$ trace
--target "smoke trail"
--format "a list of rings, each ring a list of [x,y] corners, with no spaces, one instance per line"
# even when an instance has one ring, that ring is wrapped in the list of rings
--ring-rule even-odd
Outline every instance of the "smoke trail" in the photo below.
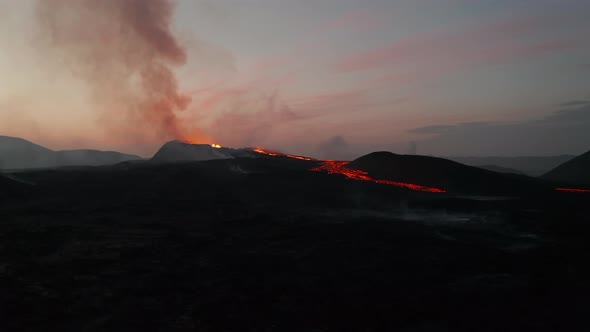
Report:
[[[108,124],[109,129],[124,133],[127,138],[136,140],[173,138],[182,139],[186,136],[175,112],[185,109],[190,102],[190,98],[179,93],[173,67],[185,64],[187,57],[185,51],[171,32],[171,21],[174,7],[170,0],[37,0],[37,17],[42,39],[42,49],[88,84],[96,106],[103,110],[102,117]]]

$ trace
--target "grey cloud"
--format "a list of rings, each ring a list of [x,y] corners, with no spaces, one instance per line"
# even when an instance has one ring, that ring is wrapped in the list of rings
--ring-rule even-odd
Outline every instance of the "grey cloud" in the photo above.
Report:
[[[474,156],[491,155],[507,156],[512,155],[543,155],[578,154],[590,150],[590,104],[565,110],[555,112],[543,118],[529,121],[512,123],[500,122],[478,123],[463,123],[455,125],[447,125],[433,126],[413,129],[410,133],[428,135],[422,140],[417,141],[423,154],[448,155],[470,155]]]
[[[558,106],[565,107],[576,107],[590,105],[590,100],[572,100],[574,101],[570,101],[562,103]]]

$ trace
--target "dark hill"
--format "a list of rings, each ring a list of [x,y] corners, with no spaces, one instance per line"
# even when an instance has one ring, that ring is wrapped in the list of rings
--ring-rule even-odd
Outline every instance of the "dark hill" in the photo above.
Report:
[[[590,185],[590,151],[589,151],[561,165],[542,176],[542,178],[553,181],[576,184]]]
[[[445,159],[427,156],[409,155],[400,155],[388,152],[374,152],[357,159],[346,166],[347,168],[367,171],[374,178],[413,183],[426,186],[440,188],[455,193],[485,195],[509,195],[545,189],[545,185],[539,181],[523,175],[500,173],[465,165]]]
[[[138,156],[111,151],[85,150],[74,150],[54,151],[20,138],[4,136],[0,136],[0,169],[22,169],[51,168],[67,166],[98,166],[115,164],[121,162],[142,159]]]

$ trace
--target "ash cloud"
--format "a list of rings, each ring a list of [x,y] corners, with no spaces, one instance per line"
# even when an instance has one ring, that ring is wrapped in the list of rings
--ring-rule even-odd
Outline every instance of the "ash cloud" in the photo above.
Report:
[[[39,0],[36,4],[36,17],[40,38],[37,46],[58,65],[62,65],[87,84],[94,105],[101,110],[100,117],[108,131],[121,138],[138,142],[168,139],[184,139],[187,135],[177,116],[177,112],[184,110],[190,102],[190,98],[180,93],[173,68],[186,64],[187,56],[185,50],[172,33],[171,24],[174,6],[170,0]]]

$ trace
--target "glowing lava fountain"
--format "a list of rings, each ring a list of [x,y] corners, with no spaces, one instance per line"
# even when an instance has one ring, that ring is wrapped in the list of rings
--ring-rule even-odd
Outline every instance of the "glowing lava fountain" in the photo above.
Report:
[[[388,185],[406,188],[416,191],[439,193],[443,193],[447,191],[437,188],[429,187],[408,183],[385,180],[375,179],[369,176],[367,172],[360,170],[354,170],[345,168],[345,166],[350,163],[348,161],[320,160],[301,156],[278,153],[269,151],[259,148],[254,148],[253,151],[264,155],[279,157],[286,157],[300,160],[315,161],[319,161],[323,163],[318,167],[310,169],[310,171],[325,172],[329,174],[338,174],[343,175],[347,178],[352,180],[372,182]]]

